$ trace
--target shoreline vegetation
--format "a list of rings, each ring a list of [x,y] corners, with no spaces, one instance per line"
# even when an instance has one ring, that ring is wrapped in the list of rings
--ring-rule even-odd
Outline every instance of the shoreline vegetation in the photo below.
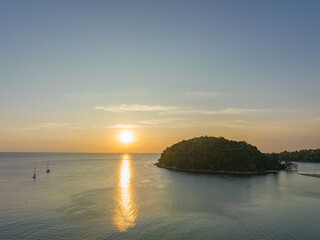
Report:
[[[171,167],[165,166],[161,164],[157,163],[153,164],[160,168],[163,168],[175,171],[184,172],[196,173],[205,174],[224,175],[263,175],[271,173],[277,173],[280,171],[278,170],[268,170],[264,172],[254,172],[230,171],[219,171],[205,170],[187,169],[182,169],[175,167]]]
[[[320,163],[320,148],[316,149],[313,149],[296,151],[290,152],[286,151],[279,153],[266,153],[267,156],[271,159],[280,161],[301,162],[305,162]]]
[[[290,169],[292,170],[296,165],[287,161],[283,163],[277,160],[271,158],[265,154],[260,152],[257,148],[243,141],[234,141],[226,139],[222,137],[212,137],[204,136],[193,138],[188,140],[184,140],[169,147],[162,152],[159,160],[155,165],[162,168],[178,171],[197,173],[214,174],[252,175],[261,175],[269,173],[275,173],[281,170]]]

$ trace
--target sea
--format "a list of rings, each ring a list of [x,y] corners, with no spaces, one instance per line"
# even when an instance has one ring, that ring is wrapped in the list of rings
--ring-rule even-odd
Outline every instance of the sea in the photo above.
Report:
[[[90,154],[36,153],[0,153],[0,239],[137,239],[182,239],[210,239],[295,240],[320,239],[320,178],[301,175],[298,173],[320,173],[320,163],[299,163],[299,170],[290,172],[283,171],[266,175],[252,176],[208,175],[180,172],[159,168],[154,165],[159,158],[160,154]],[[35,166],[36,179],[32,178]],[[46,173],[48,161],[50,173]]]

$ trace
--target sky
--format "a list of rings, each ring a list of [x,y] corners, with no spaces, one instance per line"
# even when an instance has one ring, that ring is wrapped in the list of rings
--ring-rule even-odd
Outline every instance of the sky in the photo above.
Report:
[[[166,0],[160,1],[58,1],[31,1],[1,0],[0,8],[0,151],[43,152],[161,152],[167,147],[181,140],[206,135],[244,141],[256,146],[263,152],[276,152],[315,148],[320,148],[320,1],[273,0],[185,1]],[[136,141],[128,144],[119,143],[119,134],[126,129],[132,132]]]

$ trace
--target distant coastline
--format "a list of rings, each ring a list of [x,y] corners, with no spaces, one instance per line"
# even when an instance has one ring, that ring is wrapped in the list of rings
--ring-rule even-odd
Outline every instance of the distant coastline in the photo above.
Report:
[[[301,162],[320,163],[320,148],[316,149],[308,149],[297,151],[290,152],[286,151],[279,153],[266,153],[269,159],[273,160],[282,161]]]

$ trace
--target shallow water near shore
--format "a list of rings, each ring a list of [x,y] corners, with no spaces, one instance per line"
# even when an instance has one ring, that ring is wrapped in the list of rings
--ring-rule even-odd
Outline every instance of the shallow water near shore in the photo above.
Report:
[[[297,172],[284,172],[255,176],[205,175],[171,171],[153,166],[160,154],[76,154],[32,153],[0,153],[0,239],[253,239],[318,239],[320,235],[320,178],[301,175]],[[310,163],[299,163],[299,173],[320,174],[320,164]],[[33,181],[32,176],[35,162],[37,166],[37,178]],[[46,174],[47,161],[50,161],[51,173]]]

